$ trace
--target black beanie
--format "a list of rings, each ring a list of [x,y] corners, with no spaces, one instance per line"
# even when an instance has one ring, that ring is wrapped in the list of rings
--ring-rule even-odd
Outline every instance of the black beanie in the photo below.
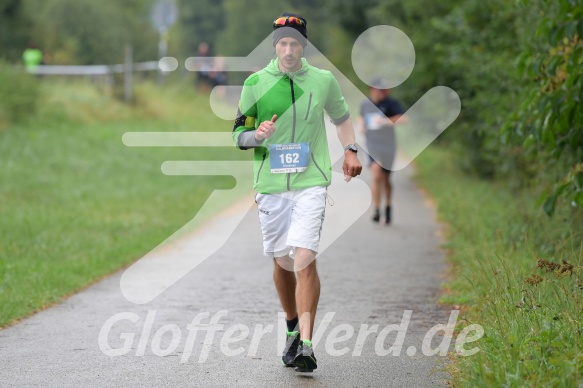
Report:
[[[287,12],[278,17],[296,17],[302,20],[305,23],[302,25],[292,25],[288,22],[283,26],[274,26],[273,42],[273,46],[275,46],[279,40],[285,37],[291,37],[297,40],[305,48],[307,44],[307,22],[301,15]]]

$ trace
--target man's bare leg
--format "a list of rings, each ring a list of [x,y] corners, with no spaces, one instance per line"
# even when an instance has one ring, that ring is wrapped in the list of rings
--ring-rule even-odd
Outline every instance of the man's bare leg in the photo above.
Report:
[[[281,304],[286,316],[286,320],[292,320],[297,316],[296,297],[296,288],[297,286],[293,260],[288,256],[277,258],[274,259],[274,271],[273,276],[274,282]]]
[[[320,294],[320,282],[316,266],[315,252],[305,248],[296,248],[295,253],[295,264],[297,272],[297,284],[295,296],[300,322],[300,335],[302,340],[311,340],[315,317]]]

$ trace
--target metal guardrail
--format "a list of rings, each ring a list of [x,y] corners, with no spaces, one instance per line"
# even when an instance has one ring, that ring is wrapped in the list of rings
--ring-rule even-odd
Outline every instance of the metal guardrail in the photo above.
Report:
[[[106,65],[67,66],[65,65],[40,65],[33,69],[27,69],[28,73],[43,76],[50,75],[73,76],[104,76],[113,84],[113,79],[112,75],[115,73],[120,73],[124,74],[123,80],[124,88],[124,100],[131,101],[133,97],[133,73],[143,71],[159,71],[159,75],[164,70],[162,61],[153,61],[134,63],[132,61],[132,52],[131,47],[126,47],[126,64]]]

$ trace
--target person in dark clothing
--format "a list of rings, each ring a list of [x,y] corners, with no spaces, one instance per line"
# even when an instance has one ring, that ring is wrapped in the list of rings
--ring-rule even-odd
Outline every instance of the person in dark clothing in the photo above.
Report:
[[[404,111],[398,102],[390,96],[390,91],[387,81],[381,78],[376,78],[371,82],[369,98],[363,101],[360,108],[359,125],[360,131],[365,134],[373,178],[371,187],[374,209],[373,222],[380,222],[381,192],[384,192],[385,204],[385,224],[391,224],[392,209],[391,205],[392,189],[390,178],[391,170],[396,153],[396,143],[394,127],[398,119],[400,124],[406,122],[407,118],[403,116]]]

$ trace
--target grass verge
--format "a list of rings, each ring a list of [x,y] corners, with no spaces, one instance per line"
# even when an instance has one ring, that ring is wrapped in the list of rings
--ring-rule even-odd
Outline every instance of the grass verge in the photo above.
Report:
[[[136,87],[136,103],[132,106],[119,102],[107,91],[85,82],[61,82],[43,79],[39,110],[23,124],[0,131],[0,320],[1,327],[54,303],[100,278],[138,259],[194,217],[214,189],[231,189],[236,182],[231,176],[164,176],[160,170],[161,162],[169,160],[247,160],[252,156],[233,148],[130,148],[123,145],[121,136],[127,131],[230,131],[231,124],[216,117],[210,109],[207,95],[198,95],[188,87],[177,85],[156,86],[147,83]]]
[[[465,347],[479,347],[479,352],[471,356],[454,355],[452,370],[454,386],[581,386],[583,379],[583,212],[565,207],[551,219],[535,204],[537,193],[512,191],[501,183],[481,180],[467,175],[460,171],[453,152],[430,146],[417,161],[417,179],[437,202],[439,218],[447,224],[447,240],[444,244],[453,267],[451,278],[444,286],[446,293],[442,298],[443,303],[457,305],[462,308],[465,324],[480,324],[486,334],[479,340]]]

